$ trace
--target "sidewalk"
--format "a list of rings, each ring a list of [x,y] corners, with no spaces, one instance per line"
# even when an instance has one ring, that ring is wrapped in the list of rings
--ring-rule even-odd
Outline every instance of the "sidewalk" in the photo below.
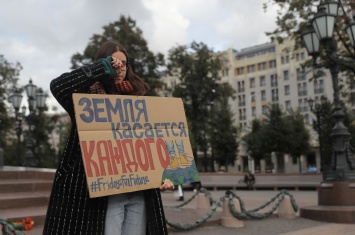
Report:
[[[355,234],[355,224],[334,224],[300,218],[298,211],[296,218],[291,220],[279,218],[275,215],[261,220],[250,219],[244,221],[244,227],[240,228],[228,228],[221,225],[222,208],[218,208],[217,210],[207,222],[192,230],[185,231],[169,228],[170,234],[184,234],[189,235],[196,234],[211,235],[220,234],[227,235],[231,234],[246,235],[274,235],[278,234],[291,235],[305,235],[309,234],[316,235],[339,234],[346,235]],[[193,201],[179,209],[173,208],[165,208],[166,219],[175,223],[188,224],[192,224],[198,220],[202,216],[195,210],[197,201],[196,197]],[[279,193],[279,191],[243,191],[234,191],[243,201],[247,210],[251,210],[259,207],[264,204]],[[318,195],[317,191],[288,191],[294,197],[298,206],[301,207],[317,205],[317,199]],[[172,192],[163,192],[162,197],[164,206],[175,206],[182,203],[177,201]],[[225,194],[225,191],[209,191],[214,199],[217,200]],[[188,200],[195,193],[191,191],[185,191],[185,200]],[[259,212],[271,211],[273,203]]]

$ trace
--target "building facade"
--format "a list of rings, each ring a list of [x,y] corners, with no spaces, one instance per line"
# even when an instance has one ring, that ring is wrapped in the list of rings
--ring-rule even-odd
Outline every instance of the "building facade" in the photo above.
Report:
[[[333,90],[331,77],[329,72],[326,68],[323,71],[325,75],[313,80],[314,72],[312,68],[303,68],[302,65],[306,60],[310,59],[305,48],[301,48],[297,50],[293,50],[294,42],[290,40],[285,40],[280,44],[276,40],[271,42],[246,48],[239,51],[232,49],[222,52],[227,62],[221,72],[222,82],[227,82],[233,87],[236,92],[236,99],[230,101],[231,110],[234,112],[236,124],[242,131],[242,135],[250,131],[252,120],[262,118],[267,111],[268,105],[274,103],[280,104],[284,111],[291,109],[300,111],[310,132],[311,138],[311,145],[314,149],[313,153],[308,156],[301,156],[300,161],[285,154],[283,161],[283,173],[295,173],[313,171],[319,171],[320,167],[320,162],[318,138],[317,133],[313,130],[311,125],[315,117],[308,104],[308,100],[312,99],[316,102],[320,102],[321,96],[325,96],[328,100],[333,101]],[[255,172],[275,172],[277,168],[276,156],[272,156],[272,161],[268,163],[263,161],[256,163],[251,156],[247,155],[247,147],[241,142],[239,146],[239,150],[238,157],[233,167],[228,168],[230,172],[244,172],[248,170]],[[169,76],[168,85],[177,83]]]

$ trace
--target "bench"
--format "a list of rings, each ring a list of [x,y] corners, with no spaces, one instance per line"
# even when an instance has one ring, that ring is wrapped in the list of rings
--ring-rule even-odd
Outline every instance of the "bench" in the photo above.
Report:
[[[315,174],[255,174],[256,180],[254,186],[254,190],[261,189],[270,189],[274,190],[289,189],[297,190],[304,189],[312,189],[317,190],[322,180],[322,175],[314,173]],[[242,189],[247,189],[247,186],[244,182],[244,174],[215,173],[199,173],[200,182],[202,187],[209,189],[216,190],[229,189],[233,190]],[[185,189],[198,189],[198,185],[191,183],[193,184],[184,184],[183,187]]]

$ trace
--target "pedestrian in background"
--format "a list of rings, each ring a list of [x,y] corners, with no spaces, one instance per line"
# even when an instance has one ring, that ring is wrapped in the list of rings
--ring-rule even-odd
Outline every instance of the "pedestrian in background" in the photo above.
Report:
[[[244,184],[245,182],[248,188],[249,189],[253,189],[253,185],[255,184],[255,178],[254,174],[250,173],[252,172],[248,170],[246,175],[244,177]]]

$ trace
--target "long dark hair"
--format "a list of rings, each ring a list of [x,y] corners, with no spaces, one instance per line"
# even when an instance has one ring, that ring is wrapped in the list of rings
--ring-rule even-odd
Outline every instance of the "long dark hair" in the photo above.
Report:
[[[95,60],[97,60],[101,58],[105,58],[112,55],[115,51],[120,51],[125,54],[127,60],[126,75],[124,79],[125,80],[130,82],[134,88],[136,96],[137,95],[144,95],[149,88],[148,84],[144,82],[141,78],[134,73],[130,64],[130,62],[127,51],[126,50],[122,45],[114,41],[106,41],[101,47],[98,51],[96,55]],[[115,87],[113,79],[107,79],[103,82],[101,82],[105,90],[108,94],[110,94],[114,93],[114,87]]]

